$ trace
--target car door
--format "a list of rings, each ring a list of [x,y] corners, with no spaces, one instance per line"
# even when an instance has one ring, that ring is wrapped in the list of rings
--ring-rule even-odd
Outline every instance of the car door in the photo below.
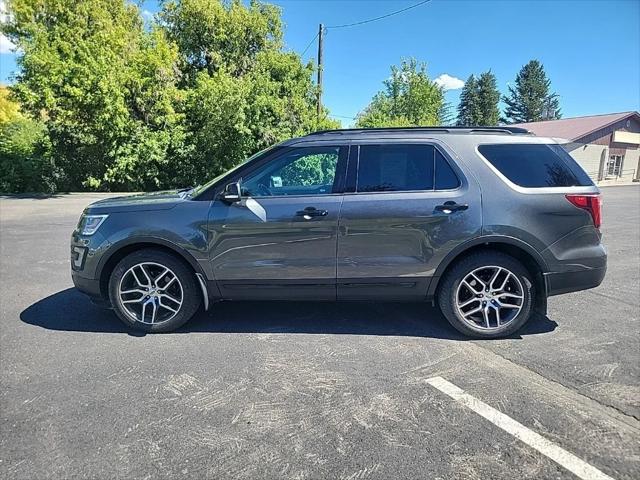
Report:
[[[209,221],[211,233],[210,262],[223,299],[305,299],[334,300],[336,296],[336,272],[337,230],[348,152],[348,146],[322,145],[280,148],[275,155],[235,180],[240,181],[242,194],[240,202],[226,203],[218,198],[213,201]]]
[[[361,299],[378,298],[408,300],[425,298],[429,283],[439,263],[455,245],[481,234],[481,198],[478,184],[456,164],[443,144],[435,142],[387,141],[383,143],[364,143],[352,145],[344,197],[339,224],[338,251],[338,299]]]

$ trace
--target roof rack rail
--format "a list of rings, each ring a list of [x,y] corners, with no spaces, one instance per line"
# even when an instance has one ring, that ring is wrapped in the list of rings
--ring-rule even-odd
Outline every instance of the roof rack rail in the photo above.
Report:
[[[307,136],[331,134],[367,133],[372,132],[393,132],[410,131],[438,133],[492,133],[515,134],[531,134],[526,128],[505,126],[473,127],[451,126],[433,126],[431,127],[386,127],[364,128],[352,128],[344,129],[322,130],[308,134]]]

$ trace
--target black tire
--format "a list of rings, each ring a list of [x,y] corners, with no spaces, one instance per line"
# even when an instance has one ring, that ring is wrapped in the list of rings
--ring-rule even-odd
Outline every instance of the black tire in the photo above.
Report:
[[[535,296],[534,284],[530,273],[517,259],[497,251],[482,251],[463,258],[454,264],[446,273],[438,289],[437,298],[440,309],[447,320],[455,329],[467,336],[483,339],[498,338],[505,337],[519,330],[529,319],[533,313],[533,300]],[[485,266],[496,266],[504,268],[513,273],[521,283],[524,297],[522,301],[521,309],[517,315],[507,323],[499,327],[488,329],[472,325],[458,311],[456,304],[456,296],[458,287],[465,277],[475,270]]]
[[[182,326],[194,316],[202,301],[202,297],[196,282],[195,273],[183,260],[169,253],[155,249],[144,249],[133,252],[122,259],[113,270],[109,279],[108,289],[110,301],[116,314],[127,326],[140,331],[157,333],[162,332],[170,332]],[[142,322],[133,318],[126,310],[120,299],[118,291],[121,279],[130,268],[144,262],[151,262],[169,268],[178,279],[183,291],[182,303],[173,317],[160,323],[151,324]]]

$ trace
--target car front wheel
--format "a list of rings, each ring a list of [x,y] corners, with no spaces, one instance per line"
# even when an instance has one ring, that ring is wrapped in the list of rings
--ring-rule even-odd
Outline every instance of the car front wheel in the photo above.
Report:
[[[446,273],[438,294],[438,301],[441,311],[454,328],[466,335],[478,338],[494,338],[503,337],[515,332],[527,322],[532,314],[532,301],[535,292],[530,273],[518,260],[500,252],[487,252],[472,254],[458,262]]]
[[[166,332],[174,330],[186,323],[196,313],[201,301],[195,280],[195,275],[185,263],[171,254],[159,250],[145,249],[130,253],[118,263],[112,272],[109,283],[109,295],[112,306],[120,319],[127,325],[136,329],[148,332]]]

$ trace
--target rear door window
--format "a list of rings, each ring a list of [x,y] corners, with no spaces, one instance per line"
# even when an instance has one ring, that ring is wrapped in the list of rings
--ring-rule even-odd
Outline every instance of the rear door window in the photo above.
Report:
[[[492,145],[479,145],[478,150],[490,163],[508,179],[518,186],[530,188],[584,186],[590,186],[594,183],[582,169],[560,145],[552,144],[494,144]]]
[[[360,146],[356,187],[356,192],[431,191],[437,189],[456,189],[459,185],[458,178],[444,157],[433,145],[421,144],[390,144],[388,145],[366,145]]]
[[[366,145],[360,147],[359,166],[357,180],[357,192],[365,192],[433,190],[433,146],[429,145]]]

